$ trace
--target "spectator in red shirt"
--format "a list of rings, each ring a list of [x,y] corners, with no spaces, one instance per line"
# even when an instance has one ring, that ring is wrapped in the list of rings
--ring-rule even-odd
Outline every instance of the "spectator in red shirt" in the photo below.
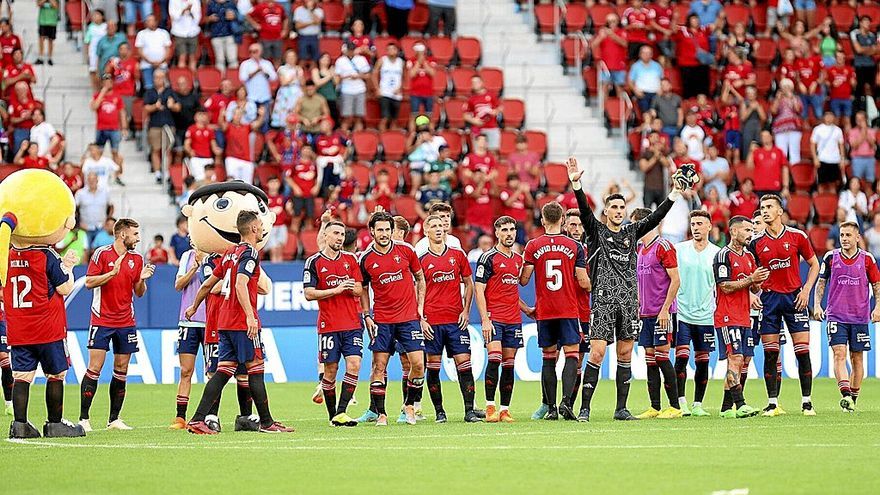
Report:
[[[81,171],[81,170],[72,163],[70,162],[63,162],[62,169],[61,179],[69,188],[74,194],[84,186]]]
[[[353,21],[351,27],[351,34],[348,40],[358,49],[364,48],[371,52],[374,49],[373,42],[370,36],[365,33],[365,26],[363,20],[358,18]]]
[[[221,148],[225,148],[225,136],[220,127],[221,120],[225,120],[226,109],[229,103],[236,99],[234,88],[231,81],[227,79],[222,79],[219,90],[207,98],[203,104],[209,116],[209,124],[215,131],[215,138],[218,144]]]
[[[341,132],[332,130],[334,124],[331,119],[327,118],[321,122],[321,133],[315,139],[315,149],[317,156],[316,162],[318,169],[318,173],[321,184],[321,195],[325,197],[329,188],[339,186],[348,150],[348,139]]]
[[[410,128],[414,129],[414,118],[421,114],[431,117],[433,112],[434,97],[433,78],[436,68],[436,63],[428,57],[426,50],[425,45],[421,43],[416,43],[413,48],[415,54],[415,58],[407,61],[407,68],[410,80],[410,90],[409,94],[411,110],[413,118],[410,124]]]
[[[803,108],[802,118],[806,121],[809,115],[810,106],[813,110],[813,114],[816,119],[821,119],[824,109],[825,98],[824,93],[824,74],[822,70],[822,63],[821,58],[818,54],[810,55],[808,47],[802,47],[799,52],[799,56],[795,63],[795,67],[798,75],[796,87],[801,99]]]
[[[727,56],[728,64],[723,74],[723,89],[728,88],[736,90],[740,95],[745,86],[755,85],[756,81],[756,77],[751,62],[742,59],[736,50],[730,50]]]
[[[199,108],[195,115],[195,123],[186,130],[184,138],[184,153],[188,157],[187,166],[190,174],[198,183],[205,179],[205,169],[216,164],[223,151],[218,145],[215,138],[215,132],[210,128],[208,114],[205,109]]]
[[[282,171],[293,168],[298,157],[302,138],[297,131],[297,120],[294,115],[290,115],[286,118],[287,123],[284,129],[275,132],[266,142],[268,149],[273,161],[277,163],[281,166]]]
[[[475,138],[473,142],[473,150],[465,157],[460,166],[463,182],[470,182],[475,179],[474,177],[477,171],[482,172],[488,179],[491,182],[495,180],[497,176],[497,163],[494,157],[488,150],[487,139],[485,135],[480,135]]]
[[[36,83],[36,77],[32,66],[23,61],[23,53],[21,49],[17,49],[13,51],[10,64],[5,64],[3,72],[3,87],[5,88],[3,94],[4,98],[8,100],[14,96],[13,89],[19,81],[25,81],[28,85],[28,93],[33,98],[32,85]]]
[[[376,203],[387,211],[391,211],[394,197],[394,192],[391,187],[389,172],[385,169],[381,169],[376,175],[375,186],[372,188],[371,193],[372,198]]]
[[[249,124],[242,123],[244,109],[240,107],[234,110],[232,122],[224,122],[224,126],[226,138],[225,159],[225,167],[228,178],[241,180],[249,184],[253,183],[254,164],[251,143],[252,132],[261,129],[263,114]]]
[[[753,143],[752,150],[747,159],[746,166],[753,171],[754,181],[754,187],[759,197],[768,194],[779,194],[787,198],[789,194],[789,177],[788,162],[784,152],[775,146],[773,136],[770,131],[761,131],[761,147]]]
[[[250,13],[245,17],[258,34],[265,56],[274,62],[281,60],[283,40],[289,36],[289,19],[283,8],[273,0],[264,0],[254,6]]]
[[[674,28],[673,23],[674,11],[669,0],[659,0],[651,6],[653,14],[649,21],[649,25],[654,33],[657,46],[663,59],[661,62],[665,67],[667,61],[674,58],[675,54],[674,46],[671,40]]]
[[[34,124],[31,113],[42,105],[31,97],[28,84],[23,81],[19,81],[15,86],[15,97],[10,102],[8,109],[10,121],[13,127],[13,140],[11,150],[17,150],[21,147],[21,143],[30,138],[30,131]]]
[[[164,238],[160,233],[154,236],[152,248],[151,246],[147,256],[149,263],[154,265],[163,264],[168,264],[169,262],[174,265],[177,265],[177,261],[172,252],[164,247]]]
[[[15,49],[21,50],[22,46],[21,39],[17,35],[13,33],[10,21],[6,18],[2,18],[0,21],[0,64],[4,68],[12,63],[12,55]]]
[[[97,114],[95,143],[103,149],[109,141],[113,159],[119,166],[119,172],[116,177],[119,183],[118,175],[122,175],[123,159],[119,151],[119,146],[122,136],[121,130],[124,126],[125,113],[122,99],[115,93],[113,76],[106,74],[102,78],[102,86],[100,91],[93,96],[90,107]]]
[[[119,48],[119,57],[113,58],[107,66],[107,71],[112,74],[114,81],[114,90],[116,94],[122,98],[123,104],[125,109],[124,128],[129,129],[133,118],[132,107],[138,91],[137,84],[140,80],[140,70],[138,60],[132,55],[129,43],[122,43]]]
[[[507,182],[506,186],[499,194],[499,198],[503,205],[503,214],[511,217],[516,220],[517,234],[516,242],[524,247],[527,239],[526,230],[526,225],[534,200],[528,184],[520,181],[519,175],[515,172],[510,172],[507,176]]]
[[[38,151],[38,144],[34,142],[23,141],[14,159],[14,164],[22,167],[26,169],[38,169],[49,170],[49,162],[47,158],[39,156]]]
[[[852,100],[853,90],[856,83],[855,69],[847,64],[846,59],[846,54],[842,51],[837,51],[835,54],[836,65],[825,68],[825,79],[828,83],[830,104],[830,109],[840,121],[840,125],[846,129],[850,129],[850,118],[852,115]]]
[[[491,195],[492,181],[486,173],[481,169],[477,169],[473,175],[473,182],[465,186],[464,190],[464,194],[469,203],[466,215],[466,221],[469,227],[477,236],[492,232],[493,228],[494,214]]]
[[[527,138],[523,135],[518,135],[516,139],[515,151],[508,156],[508,163],[512,170],[517,173],[521,182],[527,185],[533,194],[537,191],[540,185],[541,173],[541,158],[536,152],[528,150]]]
[[[710,214],[712,225],[726,225],[729,217],[729,206],[728,201],[721,198],[717,189],[715,188],[709,188],[703,203],[702,208]]]
[[[293,209],[293,216],[292,231],[299,231],[303,224],[303,213],[306,219],[314,218],[314,197],[318,195],[320,184],[318,180],[318,176],[314,152],[310,144],[303,144],[300,155],[292,169],[285,171],[285,179],[291,190]]]
[[[472,93],[467,102],[464,110],[464,120],[470,127],[472,137],[482,134],[487,138],[489,149],[497,151],[500,147],[500,130],[498,126],[497,117],[503,110],[502,106],[496,95],[490,94],[485,87],[482,78],[478,76],[473,76],[471,82],[471,89]]]
[[[759,199],[758,195],[754,193],[754,182],[752,178],[746,178],[741,182],[739,190],[733,192],[729,197],[730,207],[730,216],[744,216],[751,219],[753,212],[758,209]]]
[[[266,191],[268,199],[268,208],[275,213],[275,221],[270,232],[265,248],[269,253],[271,263],[277,263],[283,261],[283,250],[287,243],[288,235],[288,225],[290,218],[291,206],[288,197],[281,192],[281,180],[276,176],[272,176],[267,180],[266,187]]]
[[[782,56],[782,61],[776,71],[776,79],[777,83],[784,79],[797,80],[797,76],[796,57],[794,49],[789,47],[784,50]]]
[[[593,50],[597,51],[599,60],[604,64],[606,68],[600,68],[600,81],[603,85],[603,90],[607,95],[613,83],[618,94],[622,94],[626,83],[628,47],[627,32],[620,24],[620,20],[617,14],[611,13],[606,16],[605,26],[600,28],[596,36],[591,42]]]
[[[700,26],[700,19],[695,13],[687,16],[686,25],[678,26],[673,36],[676,49],[676,64],[680,68],[682,83],[682,97],[686,99],[695,97],[699,94],[708,94],[710,87],[709,72],[711,66],[702,64],[697,53],[710,53],[709,34],[708,30]]]
[[[643,0],[630,0],[630,6],[622,13],[622,23],[626,32],[626,39],[628,43],[628,56],[629,60],[634,60],[638,57],[640,48],[645,45],[651,43],[648,36],[649,24],[655,15],[655,11],[644,6]]]

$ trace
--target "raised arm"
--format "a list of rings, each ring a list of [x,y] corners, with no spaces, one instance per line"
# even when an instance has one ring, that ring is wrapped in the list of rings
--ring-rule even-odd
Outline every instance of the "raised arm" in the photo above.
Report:
[[[598,228],[599,222],[595,217],[589,205],[580,181],[583,173],[580,169],[576,158],[572,156],[566,162],[570,181],[577,200],[581,221],[588,236],[594,234]]]

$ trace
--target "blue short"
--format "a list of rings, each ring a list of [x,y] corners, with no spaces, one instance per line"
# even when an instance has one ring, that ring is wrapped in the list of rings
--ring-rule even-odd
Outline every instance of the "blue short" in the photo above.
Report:
[[[319,335],[319,363],[337,363],[345,357],[354,356],[362,357],[363,353],[363,329],[356,330],[339,331],[322,334]]]
[[[577,318],[561,318],[557,319],[537,320],[538,345],[542,348],[580,344],[582,340],[580,329],[580,323]]]
[[[657,317],[641,317],[642,325],[638,337],[638,345],[642,347],[652,348],[671,344],[671,330],[667,330],[661,329],[657,323]],[[677,319],[675,314],[671,314],[670,328],[674,329],[676,326]]]
[[[849,344],[850,351],[855,352],[871,351],[871,344],[868,324],[852,324],[829,321],[826,326],[830,346]]]
[[[870,182],[873,182],[875,178],[875,169],[876,159],[872,156],[855,156],[851,158],[852,170],[853,176],[858,177]]]
[[[118,151],[121,138],[121,132],[118,130],[98,130],[96,133],[96,137],[95,141],[98,146],[103,149],[107,142],[110,142],[111,150],[115,152]]]
[[[725,141],[727,149],[741,149],[742,145],[743,136],[740,130],[727,130],[725,133]]]
[[[851,99],[830,99],[830,109],[836,117],[849,117],[852,115],[853,103]]]
[[[679,321],[676,329],[674,341],[674,346],[688,346],[693,343],[694,352],[711,352],[715,350],[715,330],[713,325],[697,325]]]
[[[189,354],[196,355],[201,344],[204,348],[205,336],[205,327],[179,327],[178,335],[177,352],[179,354]]]
[[[599,77],[602,83],[611,83],[618,86],[622,86],[625,85],[627,72],[622,70],[623,71],[611,71],[609,72],[601,71]]]
[[[0,353],[8,353],[9,349],[7,341],[7,327],[5,321],[0,321]]]
[[[815,0],[795,0],[794,5],[795,9],[799,11],[804,10],[817,10],[817,5]]]
[[[111,342],[113,346],[113,352],[116,354],[133,354],[139,351],[137,333],[134,327],[113,328],[101,326],[91,326],[90,328],[87,348],[109,351]]]
[[[445,348],[449,357],[461,354],[470,354],[470,339],[468,330],[461,330],[457,324],[440,324],[431,326],[434,333],[433,339],[424,339],[426,355],[442,355],[443,349]]]
[[[230,330],[220,330],[218,362],[234,362],[240,365],[259,359],[263,359],[265,353],[260,333],[253,339],[249,338],[246,331]]]
[[[376,352],[393,354],[396,349],[395,343],[399,343],[402,350],[406,353],[422,351],[425,349],[424,339],[419,320],[412,320],[412,321],[396,323],[377,323],[378,329],[375,337],[370,343],[369,348],[372,352]]]
[[[507,348],[518,349],[524,347],[524,342],[522,332],[522,324],[517,324],[501,323],[492,321],[493,331],[490,336],[489,341],[500,341],[503,348]]]
[[[790,334],[809,331],[809,317],[806,309],[799,311],[795,309],[796,292],[785,294],[768,291],[761,293],[761,301],[763,305],[760,330],[760,335],[781,334],[783,319]]]
[[[69,354],[67,348],[66,340],[63,339],[58,341],[41,344],[14,346],[11,349],[12,370],[16,372],[31,372],[36,370],[38,365],[42,368],[43,373],[47,375],[54,375],[66,371],[70,367]]]
[[[432,97],[410,96],[411,114],[417,115],[421,113],[419,108],[424,108],[423,113],[427,115],[431,115],[433,111],[434,102],[434,98]]]
[[[754,338],[749,327],[730,326],[726,327],[717,328],[719,343],[719,360],[726,360],[729,354],[737,354],[746,357],[754,357]]]
[[[138,18],[138,14],[140,14],[140,21],[145,21],[148,16],[153,14],[153,2],[145,0],[125,0],[124,5],[124,19],[126,25],[132,25],[136,23]]]
[[[590,351],[590,342],[589,338],[590,328],[590,322],[580,322],[581,332],[581,341],[579,345],[579,353],[584,354],[588,354]]]

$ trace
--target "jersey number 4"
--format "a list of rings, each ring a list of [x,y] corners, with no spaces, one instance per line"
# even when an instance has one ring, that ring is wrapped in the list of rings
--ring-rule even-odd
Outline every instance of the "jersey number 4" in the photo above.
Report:
[[[545,264],[546,286],[549,291],[557,291],[561,289],[563,284],[563,274],[560,268],[562,264],[562,260],[546,260]]]
[[[224,277],[222,281],[221,290],[220,294],[226,299],[228,299],[231,293],[230,286],[231,286],[232,270],[231,269],[226,271]]]
[[[14,308],[18,309],[33,308],[33,302],[29,301],[25,301],[25,299],[32,289],[32,281],[28,276],[24,275],[13,277],[9,280],[12,286],[13,298],[12,304]]]

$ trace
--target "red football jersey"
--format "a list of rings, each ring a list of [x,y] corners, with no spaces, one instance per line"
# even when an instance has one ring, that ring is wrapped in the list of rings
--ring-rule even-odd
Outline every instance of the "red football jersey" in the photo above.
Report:
[[[802,288],[799,266],[800,256],[806,261],[816,256],[807,235],[802,231],[788,226],[784,226],[779,236],[774,238],[766,231],[752,241],[749,246],[750,251],[755,257],[759,266],[767,267],[770,271],[769,277],[762,285],[762,289],[785,294],[792,293]]]
[[[238,125],[230,123],[226,130],[226,136],[227,144],[225,152],[227,157],[231,157],[246,161],[251,161],[252,159],[250,143],[251,129],[250,125],[242,124]]]
[[[289,220],[287,211],[285,207],[287,200],[286,196],[280,194],[278,195],[267,195],[268,198],[267,207],[277,215],[273,226],[281,226],[286,225]]]
[[[405,243],[393,242],[388,252],[384,254],[377,252],[375,244],[371,244],[361,256],[359,262],[362,273],[364,286],[371,285],[373,293],[373,306],[374,321],[378,323],[401,323],[419,319],[415,288],[414,274],[422,270],[419,259],[411,245]]]
[[[346,150],[347,140],[340,132],[335,132],[329,135],[321,134],[315,138],[315,150],[319,156],[337,156],[343,154]]]
[[[312,197],[311,189],[315,187],[317,179],[317,168],[313,161],[300,158],[295,164],[291,172],[293,182],[300,188],[302,193],[299,197],[306,198]]]
[[[499,106],[498,99],[493,95],[488,92],[481,94],[476,94],[469,97],[465,106],[465,111],[472,114],[476,118],[483,122],[481,126],[472,126],[472,132],[476,134],[483,128],[492,129],[498,127],[496,117],[490,113],[491,111]]]
[[[204,103],[204,107],[208,112],[210,116],[210,120],[211,124],[218,124],[221,113],[225,113],[226,108],[229,103],[235,99],[233,95],[226,96],[219,92],[210,96]]]
[[[190,145],[195,156],[201,158],[213,158],[213,153],[211,147],[211,143],[215,136],[215,132],[211,129],[207,127],[200,127],[194,123],[186,130],[185,138],[190,139],[191,143]]]
[[[28,101],[23,103],[18,101],[14,102],[9,105],[9,114],[11,118],[21,118],[27,113],[29,116],[14,126],[18,129],[28,129],[32,128],[34,124],[32,119],[33,111],[41,106],[35,100],[29,99]]]
[[[2,53],[2,60],[0,60],[3,66],[10,66],[13,62],[13,58],[12,56],[15,49],[22,49],[20,37],[12,33],[8,35],[0,35],[0,53]]]
[[[105,94],[96,112],[97,115],[96,130],[120,130],[120,113],[124,107],[122,99],[112,91],[109,93]],[[92,99],[95,100],[99,94],[97,92]]]
[[[578,305],[577,301],[582,292],[575,276],[576,267],[586,268],[586,258],[582,244],[561,234],[545,234],[528,242],[524,252],[524,262],[534,266],[537,319],[542,320],[569,318],[579,318]]]
[[[855,78],[855,72],[853,68],[849,66],[833,66],[826,69],[826,78],[829,88],[829,98],[834,99],[850,99],[852,96],[853,85],[851,83]]]
[[[465,158],[462,165],[472,171],[482,170],[483,172],[487,174],[497,167],[497,163],[494,157],[491,153],[487,153],[481,156],[474,153],[469,153]]]
[[[730,293],[724,293],[720,288],[720,283],[728,281],[736,281],[747,277],[757,269],[757,264],[752,253],[745,249],[741,253],[737,253],[728,246],[723,248],[716,254],[714,262],[714,272],[716,284],[716,307],[714,315],[715,328],[730,326],[751,327],[749,287]]]
[[[460,315],[464,309],[461,288],[462,280],[466,277],[471,277],[472,271],[466,255],[461,249],[446,247],[441,254],[437,255],[430,250],[419,258],[425,276],[427,288],[426,295],[426,300],[431,302],[424,307],[425,316],[429,324],[450,324],[457,323]]]
[[[122,260],[122,265],[117,275],[112,278],[104,285],[93,289],[91,325],[118,328],[135,327],[135,317],[133,299],[133,291],[135,286],[140,280],[140,275],[144,265],[144,257],[136,251],[128,251]],[[96,276],[106,274],[113,270],[114,264],[120,259],[112,244],[100,248],[93,254],[87,270],[87,276]]]
[[[259,38],[269,41],[280,40],[282,35],[283,23],[286,17],[284,9],[276,3],[258,3],[249,14],[257,23],[260,27],[259,34]]]
[[[221,298],[217,314],[217,330],[246,331],[248,327],[247,322],[247,316],[239,302],[235,292],[235,283],[238,275],[243,274],[249,277],[247,288],[250,301],[258,326],[260,326],[260,319],[257,313],[257,284],[261,271],[259,263],[259,254],[256,249],[245,243],[228,248],[214,270],[212,274],[222,280]]]
[[[723,74],[723,79],[731,83],[735,83],[737,81],[746,81],[754,72],[752,65],[749,61],[745,61],[741,64],[737,65],[729,65]]]
[[[468,208],[466,214],[466,220],[469,225],[479,227],[486,231],[493,231],[494,207],[491,196],[490,184],[485,182],[475,198],[470,196],[476,191],[476,185],[472,184],[468,184],[464,189],[464,193],[468,196]]]
[[[23,73],[29,73],[35,76],[33,69],[29,64],[22,64],[17,66],[13,65],[7,65],[2,74],[4,79],[10,79],[18,76]],[[4,89],[3,94],[7,100],[16,98],[15,97],[14,85],[10,85]],[[29,86],[34,83],[29,80],[25,81],[29,84],[28,94],[30,98],[33,98],[32,88]]]
[[[629,27],[627,30],[627,41],[637,43],[649,43],[648,28],[650,21],[655,18],[656,14],[654,10],[644,7],[637,9],[630,7],[623,12],[621,18],[623,25]]]
[[[222,295],[209,293],[206,298],[206,316],[205,339],[205,344],[215,344],[219,343],[219,335],[217,326],[218,312],[222,299]],[[200,269],[201,273],[200,280],[202,283],[212,275],[214,270],[222,259],[222,255],[218,254],[211,254],[205,258]]]
[[[818,80],[822,67],[821,58],[817,56],[811,56],[804,58],[798,58],[795,63],[799,81],[802,84],[810,91],[810,85]],[[819,94],[822,90],[822,86],[818,84],[811,94]]]
[[[530,212],[527,209],[525,201],[525,195],[505,187],[500,193],[498,198],[506,204],[503,207],[503,214],[510,216],[518,222],[526,222],[527,219]],[[509,206],[505,203],[513,197],[513,200]]]
[[[522,320],[519,305],[519,275],[524,261],[520,254],[513,252],[508,257],[494,248],[481,255],[477,264],[475,275],[475,282],[486,284],[485,295],[487,311],[491,321],[509,324],[520,324]]]
[[[357,258],[351,253],[341,252],[335,259],[331,259],[319,252],[306,260],[304,268],[303,281],[303,286],[321,290],[332,289],[349,278],[359,283],[364,280],[358,264]],[[360,299],[349,291],[318,301],[319,313],[317,323],[318,334],[322,334],[340,331],[361,330]]]
[[[169,258],[168,251],[164,248],[151,248],[148,253],[148,258],[150,263],[155,264],[168,264]]]
[[[136,81],[139,77],[138,70],[138,60],[132,57],[130,57],[124,60],[120,60],[116,63],[113,71],[114,83],[114,92],[121,96],[135,96],[136,92]]]
[[[50,247],[41,246],[23,249],[11,248],[9,254],[8,280],[3,289],[7,326],[7,341],[10,346],[38,344],[53,342],[66,338],[67,330],[64,299],[55,289],[68,281],[68,274],[64,272],[59,255]]]
[[[45,157],[37,157],[25,156],[23,159],[23,167],[27,169],[33,168],[36,169],[49,169],[49,160]]]

